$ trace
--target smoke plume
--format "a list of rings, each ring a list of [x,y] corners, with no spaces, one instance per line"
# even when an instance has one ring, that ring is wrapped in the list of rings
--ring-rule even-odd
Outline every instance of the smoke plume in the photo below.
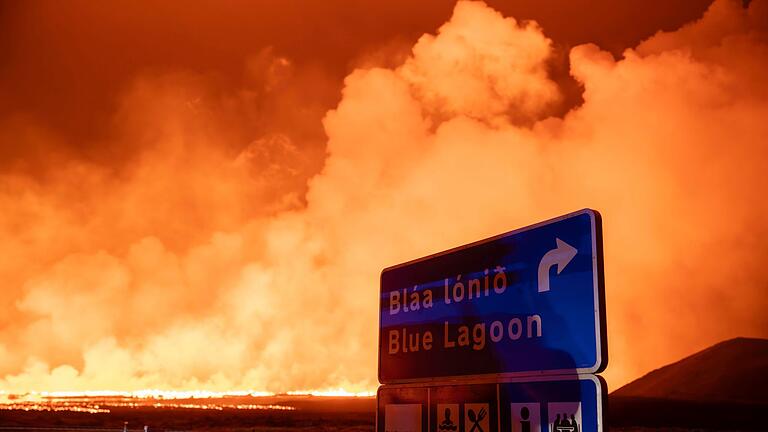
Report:
[[[13,392],[34,390],[241,389],[280,391],[343,387],[354,392],[376,388],[378,274],[384,267],[589,206],[603,214],[610,363],[606,375],[613,389],[645,372],[725,338],[740,336],[768,337],[768,279],[761,263],[768,254],[768,202],[761,196],[768,168],[768,117],[768,1],[716,1],[699,20],[674,31],[660,32],[617,57],[593,44],[575,46],[569,53],[570,76],[583,88],[583,103],[552,116],[563,104],[562,84],[549,75],[556,47],[535,22],[514,20],[479,2],[459,1],[450,19],[433,34],[424,34],[397,66],[358,68],[345,78],[339,103],[322,118],[327,141],[307,148],[296,142],[319,139],[309,130],[302,134],[301,115],[320,108],[304,102],[303,95],[334,87],[323,76],[294,67],[291,60],[266,51],[249,63],[245,74],[259,74],[257,83],[234,93],[219,93],[205,76],[176,73],[150,74],[137,79],[121,98],[104,148],[137,148],[118,170],[51,152],[42,178],[7,169],[0,177],[0,276],[4,283],[0,311],[0,389]],[[2,141],[20,141],[34,148],[55,148],[59,136],[32,122],[17,118],[3,121]],[[283,124],[292,134],[266,131],[243,149],[228,145],[244,131],[240,123],[258,120]],[[267,100],[277,109],[268,121],[254,106]]]

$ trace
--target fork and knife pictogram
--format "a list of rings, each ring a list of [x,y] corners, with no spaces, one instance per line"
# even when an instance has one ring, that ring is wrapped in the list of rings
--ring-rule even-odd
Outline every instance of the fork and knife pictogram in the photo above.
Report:
[[[474,410],[470,409],[468,410],[467,415],[469,419],[472,423],[472,426],[469,432],[486,432],[481,428],[480,422],[486,417],[487,413],[486,408],[481,408],[479,412],[475,414]]]

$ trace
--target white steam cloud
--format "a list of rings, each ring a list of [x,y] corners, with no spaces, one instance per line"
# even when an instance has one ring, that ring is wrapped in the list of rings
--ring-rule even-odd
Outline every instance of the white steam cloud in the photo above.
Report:
[[[257,211],[258,203],[296,175],[292,170],[304,163],[299,149],[284,136],[270,136],[239,153],[221,150],[227,127],[201,102],[178,110],[198,92],[160,82],[141,83],[127,96],[120,118],[123,139],[147,141],[147,148],[117,180],[89,165],[64,165],[56,174],[56,188],[42,188],[20,177],[1,178],[0,204],[13,212],[0,215],[6,301],[1,304],[0,389],[13,392],[30,390],[249,389],[278,391],[343,387],[351,391],[372,390],[376,385],[378,273],[384,267],[585,207],[596,208],[603,213],[610,357],[608,381],[613,389],[646,371],[730,336],[768,336],[766,276],[762,261],[768,251],[768,202],[761,196],[768,166],[768,81],[762,76],[768,64],[768,1],[753,1],[746,10],[739,2],[720,0],[698,21],[674,32],[658,34],[616,59],[595,45],[576,46],[570,53],[571,74],[584,88],[584,103],[561,118],[546,117],[560,99],[558,86],[546,73],[552,45],[538,25],[505,18],[482,3],[459,1],[452,18],[433,35],[423,35],[402,67],[358,69],[346,78],[341,103],[324,117],[328,154],[323,170],[309,181],[306,197],[291,196],[266,212]],[[264,147],[278,162],[261,163]]]

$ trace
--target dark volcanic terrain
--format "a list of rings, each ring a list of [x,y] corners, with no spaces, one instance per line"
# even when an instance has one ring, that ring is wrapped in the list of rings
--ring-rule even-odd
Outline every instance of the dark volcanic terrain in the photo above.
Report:
[[[613,426],[650,426],[664,428],[675,426],[729,430],[753,430],[768,431],[768,340],[760,339],[737,338],[725,341],[671,364],[658,369],[618,389],[609,395],[608,423]]]
[[[109,413],[52,412],[48,411],[0,411],[0,430],[83,431],[108,430],[121,431],[126,421],[131,432],[142,431],[145,424],[151,432],[190,431],[310,431],[372,431],[374,422],[375,398],[367,397],[328,397],[294,396],[256,397],[249,396],[214,400],[205,400],[204,404],[242,404],[277,405],[296,409],[290,410],[194,409],[144,406],[137,408],[125,407],[111,408]],[[202,403],[190,400],[180,400],[176,402],[189,404]]]
[[[655,370],[609,394],[606,421],[611,431],[626,432],[667,431],[671,432],[704,431],[768,431],[768,340],[739,338],[722,342],[679,361]],[[145,402],[142,407],[110,406],[110,413],[96,413],[7,410],[0,410],[0,431],[121,431],[125,421],[131,431],[142,431],[147,424],[152,432],[193,431],[271,432],[296,431],[374,431],[375,399],[366,397],[347,398],[337,397],[287,396],[255,397],[251,396],[198,400],[175,400],[176,404],[216,406],[220,409],[194,409],[165,406]],[[285,409],[238,409],[221,407],[240,405],[278,406]],[[109,406],[105,400],[101,406]]]
[[[655,370],[613,392],[611,396],[628,397],[642,397],[677,400],[714,402],[718,401],[768,404],[768,340],[760,339],[737,338],[722,342],[679,361]]]

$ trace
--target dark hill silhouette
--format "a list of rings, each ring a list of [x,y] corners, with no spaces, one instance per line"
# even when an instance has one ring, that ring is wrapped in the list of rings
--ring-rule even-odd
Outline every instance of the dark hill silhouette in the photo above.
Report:
[[[714,402],[718,401],[756,403],[764,404],[768,402],[768,339],[737,338],[722,342],[679,361],[657,369],[613,392],[611,396],[650,398]]]
[[[725,341],[676,362],[653,371],[611,393],[608,399],[608,422],[611,427],[652,427],[666,430],[673,427],[684,428],[703,428],[708,430],[768,431],[768,420],[763,413],[768,413],[768,340],[760,339],[737,338]]]

